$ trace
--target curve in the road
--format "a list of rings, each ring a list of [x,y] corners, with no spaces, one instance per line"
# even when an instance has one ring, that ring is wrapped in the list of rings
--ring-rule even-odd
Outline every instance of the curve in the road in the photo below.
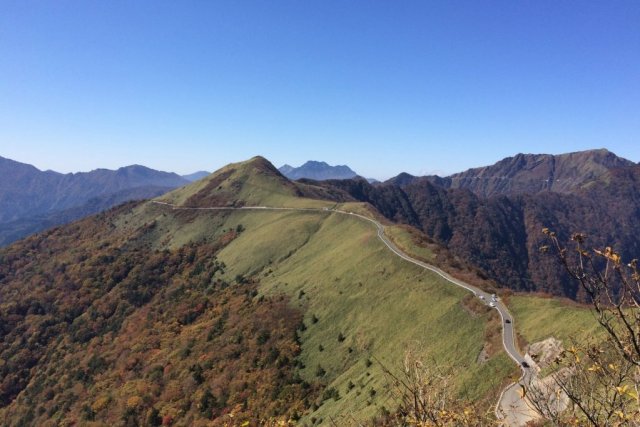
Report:
[[[254,206],[230,207],[188,207],[180,206],[170,203],[152,200],[152,203],[170,207],[174,210],[204,210],[223,211],[246,210],[269,211],[296,211],[330,213],[336,213],[356,217],[374,224],[377,229],[377,236],[394,254],[407,261],[437,274],[449,282],[472,293],[483,300],[486,304],[492,299],[492,295],[474,286],[461,281],[453,277],[439,268],[411,257],[403,252],[393,243],[387,237],[384,232],[385,226],[373,219],[357,213],[337,209],[321,208],[304,208],[282,207]],[[494,300],[495,308],[498,312],[502,321],[502,335],[503,347],[510,358],[516,362],[522,371],[522,375],[517,383],[512,383],[503,390],[496,406],[495,413],[498,418],[504,418],[499,409],[500,403],[506,391],[518,384],[529,375],[528,369],[523,366],[524,358],[519,352],[516,347],[514,320],[504,303],[500,300]]]

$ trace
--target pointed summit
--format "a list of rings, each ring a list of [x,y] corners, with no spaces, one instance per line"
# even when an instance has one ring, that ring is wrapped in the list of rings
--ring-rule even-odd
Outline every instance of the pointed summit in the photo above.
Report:
[[[385,182],[385,183],[399,186],[404,186],[409,184],[413,182],[417,179],[419,179],[417,177],[412,175],[405,172],[403,172],[398,175],[386,181]]]
[[[258,171],[278,176],[283,177],[279,170],[267,159],[261,156],[255,156],[248,160],[237,164],[245,168],[252,168]]]
[[[174,191],[162,197],[162,200],[178,205],[192,207],[237,206],[270,204],[276,206],[280,205],[288,199],[296,197],[299,192],[296,186],[280,173],[268,160],[261,156],[256,156],[246,161],[229,164],[201,180]]]

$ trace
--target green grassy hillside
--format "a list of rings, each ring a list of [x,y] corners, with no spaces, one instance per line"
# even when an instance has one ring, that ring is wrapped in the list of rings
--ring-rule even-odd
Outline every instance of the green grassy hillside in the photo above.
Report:
[[[516,320],[518,333],[530,343],[554,337],[562,341],[566,345],[572,341],[581,342],[604,336],[604,330],[597,322],[592,312],[588,307],[576,304],[575,302],[553,298],[545,298],[521,294],[509,297],[509,306]]]
[[[508,290],[496,289],[495,284],[488,280],[483,280],[469,271],[464,271],[464,266],[457,266],[451,259],[445,248],[438,247],[419,231],[406,226],[396,225],[385,228],[387,233],[402,250],[414,257],[433,263],[450,272],[455,276],[473,283],[477,286],[504,296],[506,303],[516,322],[516,332],[527,343],[532,343],[553,337],[562,341],[567,344],[573,341],[580,342],[590,339],[599,339],[604,336],[604,331],[594,317],[588,305],[580,304],[567,299],[521,293],[513,294]],[[441,256],[436,256],[434,252],[439,252]]]
[[[329,399],[307,417],[319,419],[348,413],[364,421],[384,408],[393,410],[395,405],[386,392],[389,383],[376,359],[391,369],[400,370],[405,350],[417,347],[425,360],[434,360],[457,370],[456,393],[461,397],[477,400],[494,391],[512,370],[512,363],[500,353],[481,366],[475,361],[483,347],[487,314],[474,316],[459,303],[467,293],[433,274],[404,261],[390,252],[377,238],[373,225],[353,217],[334,213],[314,212],[278,212],[260,211],[224,213],[205,211],[177,211],[159,206],[147,205],[139,209],[156,212],[156,242],[167,242],[171,245],[187,236],[203,238],[239,228],[244,229],[217,257],[228,266],[225,279],[231,282],[239,277],[256,277],[260,282],[259,291],[267,295],[288,294],[293,304],[305,312],[306,329],[302,334],[301,375],[309,381],[321,381],[339,392],[340,400]],[[326,372],[318,376],[320,368]]]

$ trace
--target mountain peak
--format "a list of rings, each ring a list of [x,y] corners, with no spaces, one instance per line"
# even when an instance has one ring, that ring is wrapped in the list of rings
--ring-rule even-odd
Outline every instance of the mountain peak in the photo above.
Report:
[[[384,182],[386,183],[399,186],[403,186],[409,184],[417,179],[418,178],[406,172],[402,172],[396,176]]]
[[[37,173],[41,172],[39,169],[32,165],[20,162],[7,158],[0,156],[0,166],[3,172],[7,171],[11,171],[13,173],[19,173],[23,174],[28,173]]]
[[[134,164],[127,166],[121,167],[116,170],[116,174],[125,175],[131,175],[129,174],[138,175],[142,175],[155,172],[155,171],[143,165]]]
[[[271,162],[261,156],[256,156],[248,160],[227,165],[198,181],[165,195],[163,199],[175,204],[193,207],[204,207],[223,206],[262,205],[271,203],[275,206],[280,205],[286,198],[295,197],[297,191],[296,186],[280,173]]]
[[[272,172],[280,176],[280,173],[276,167],[267,159],[261,156],[255,156],[250,159],[246,161],[238,163],[244,167],[255,168],[256,170]]]
[[[359,175],[346,165],[340,165],[332,166],[323,161],[309,160],[299,167],[292,167],[289,165],[285,165],[278,169],[281,173],[291,180],[295,180],[303,178],[312,179],[317,181],[333,179],[350,179]]]
[[[300,167],[331,167],[329,164],[323,161],[320,161],[310,160],[306,162]],[[336,167],[343,167],[345,166],[341,166],[337,165]]]

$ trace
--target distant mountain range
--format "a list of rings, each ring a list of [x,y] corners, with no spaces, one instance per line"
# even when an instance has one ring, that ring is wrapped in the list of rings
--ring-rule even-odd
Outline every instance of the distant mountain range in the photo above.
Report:
[[[317,161],[308,161],[299,167],[293,167],[287,164],[284,165],[278,169],[283,175],[292,180],[295,180],[304,178],[316,180],[341,179],[350,179],[359,175],[346,165],[331,166],[325,162]]]
[[[124,167],[117,170],[99,169],[89,172],[63,174],[52,171],[41,171],[33,166],[8,159],[0,157],[0,245],[6,244],[32,233],[95,213],[128,200],[151,198],[188,183],[190,181],[174,173],[157,171],[143,166],[135,165]]]

